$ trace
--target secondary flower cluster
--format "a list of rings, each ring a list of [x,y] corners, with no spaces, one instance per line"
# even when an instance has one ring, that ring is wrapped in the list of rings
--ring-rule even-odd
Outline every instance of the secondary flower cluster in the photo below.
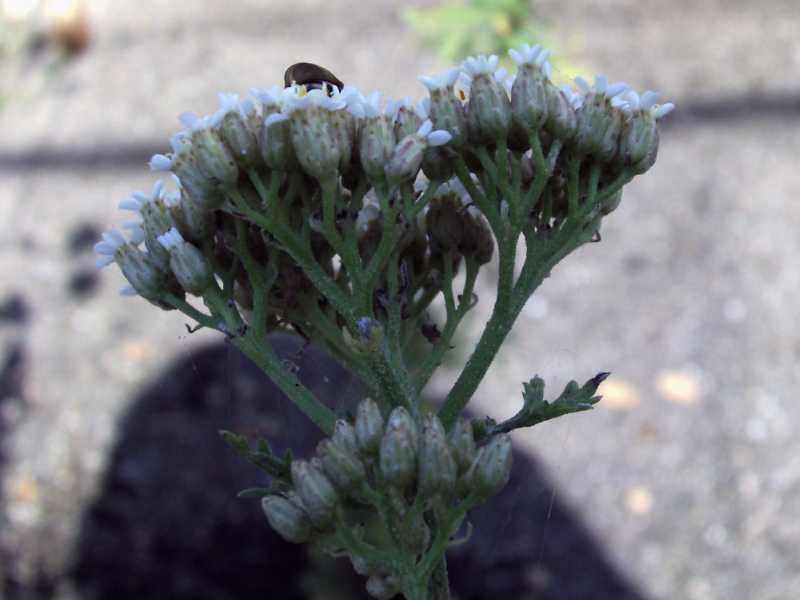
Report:
[[[298,543],[327,538],[330,546],[336,546],[337,535],[346,535],[343,506],[371,505],[396,514],[396,520],[405,523],[406,528],[401,537],[412,554],[424,554],[431,542],[431,532],[423,514],[438,500],[440,510],[465,502],[470,506],[500,491],[508,481],[512,464],[511,443],[508,434],[499,434],[477,449],[471,423],[463,419],[447,434],[438,418],[432,414],[417,422],[404,407],[395,408],[385,421],[377,404],[369,398],[359,404],[354,424],[338,419],[332,437],[319,443],[315,457],[310,460],[294,460],[291,465],[291,489],[281,494],[264,496],[262,506],[270,525],[289,542]],[[392,597],[398,590],[396,578],[388,565],[349,550],[349,555],[357,572],[368,577],[367,590],[377,598]],[[368,544],[375,541],[363,539]]]

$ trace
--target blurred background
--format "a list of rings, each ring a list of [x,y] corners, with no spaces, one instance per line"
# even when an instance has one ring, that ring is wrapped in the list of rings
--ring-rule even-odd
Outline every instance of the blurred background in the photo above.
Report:
[[[668,3],[651,0],[463,0],[450,3],[373,1],[167,0],[1,0],[0,10],[0,598],[93,598],[74,582],[88,512],[107,491],[103,479],[120,455],[121,419],[130,419],[136,397],[189,392],[170,386],[164,368],[193,364],[201,346],[221,341],[207,333],[187,334],[181,317],[117,295],[123,281],[115,269],[96,274],[90,249],[101,231],[119,222],[117,203],[135,189],[149,190],[154,179],[145,164],[152,153],[163,151],[182,111],[211,112],[219,91],[246,93],[250,87],[280,83],[285,67],[300,60],[320,63],[361,90],[422,97],[416,75],[438,72],[471,52],[500,52],[523,41],[541,41],[553,48],[557,78],[602,73],[640,89],[660,90],[678,109],[664,121],[659,159],[652,171],[628,186],[622,206],[604,223],[602,243],[584,247],[559,265],[526,308],[511,339],[477,393],[474,410],[504,419],[517,409],[523,381],[539,373],[553,395],[572,377],[582,382],[599,371],[611,371],[598,409],[516,433],[515,442],[540,465],[544,496],[526,510],[526,483],[517,483],[514,519],[521,515],[540,529],[525,575],[541,592],[534,598],[622,598],[588,591],[561,595],[536,562],[561,543],[560,530],[552,520],[554,505],[579,522],[611,570],[646,598],[785,600],[800,597],[800,409],[796,406],[800,352],[800,82],[800,7],[795,0],[676,0]],[[468,349],[493,303],[485,275],[481,301],[460,344]],[[441,396],[457,374],[453,360],[431,387]],[[222,369],[214,382],[223,397],[237,384],[235,373]],[[235,500],[232,483],[228,510],[258,512],[258,507]],[[209,598],[245,597],[220,590]],[[108,546],[124,557],[128,546]]]

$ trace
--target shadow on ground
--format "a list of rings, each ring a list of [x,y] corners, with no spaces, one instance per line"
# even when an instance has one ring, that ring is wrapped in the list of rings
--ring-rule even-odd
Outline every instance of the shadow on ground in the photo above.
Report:
[[[265,597],[286,599],[366,597],[345,559],[312,566],[301,547],[284,543],[269,528],[256,500],[236,500],[235,491],[264,482],[264,475],[230,451],[217,436],[219,428],[268,437],[280,451],[290,443],[299,456],[310,454],[317,440],[317,432],[252,364],[230,347],[222,344],[204,348],[171,366],[138,397],[120,427],[120,434],[98,500],[86,511],[73,578],[83,600],[159,598],[203,600]],[[483,509],[472,513],[474,532],[471,541],[449,554],[450,571],[456,597],[466,600],[501,597],[558,600],[636,600],[644,598],[606,558],[602,547],[588,532],[578,515],[557,500],[551,505],[554,489],[533,457],[516,452],[513,478],[504,492]],[[295,340],[280,337],[276,343],[280,352],[298,365],[300,378],[320,397],[354,398],[356,392],[347,376],[317,352],[301,349]],[[309,586],[343,590],[338,595],[309,594]]]

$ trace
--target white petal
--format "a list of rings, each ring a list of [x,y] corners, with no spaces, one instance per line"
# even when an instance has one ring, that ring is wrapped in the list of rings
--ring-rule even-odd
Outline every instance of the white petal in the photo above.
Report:
[[[659,119],[665,116],[671,112],[676,106],[672,103],[665,103],[653,109],[653,113],[654,118]]]
[[[273,113],[266,118],[264,122],[265,127],[268,128],[273,124],[283,122],[288,120],[290,118],[286,114],[280,113]]]
[[[169,171],[172,166],[172,159],[166,155],[160,154],[155,154],[149,162],[149,166],[151,170],[156,171]]]
[[[508,49],[508,54],[517,65],[521,65],[526,61],[522,54],[513,48]]]
[[[430,119],[426,119],[419,128],[417,132],[416,131],[417,136],[423,137],[427,137],[430,132],[431,132],[432,128],[432,123]]]
[[[131,297],[133,296],[137,296],[138,294],[132,286],[128,285],[123,287],[119,290],[119,292],[120,296]]]
[[[101,255],[113,255],[116,250],[119,246],[110,243],[105,241],[100,241],[95,244],[93,248],[94,252]]]
[[[141,209],[144,203],[139,199],[133,196],[129,196],[129,197],[121,201],[118,205],[119,209],[126,210],[136,212],[138,213]]]
[[[430,132],[427,137],[428,144],[431,146],[439,146],[448,143],[452,139],[452,135],[448,132],[444,130],[438,130]]]
[[[95,260],[95,264],[97,268],[103,268],[114,262],[114,259],[112,255],[98,255]]]
[[[623,82],[618,82],[611,84],[607,85],[605,93],[607,97],[612,98],[621,94],[625,92],[629,87],[628,85]]]
[[[648,90],[642,94],[640,101],[640,106],[643,110],[647,110],[654,106],[658,100],[659,94],[654,91]]]
[[[439,88],[438,78],[427,76],[418,76],[417,78],[419,82],[423,84],[429,91],[433,91]]]
[[[574,81],[577,85],[584,94],[588,94],[591,90],[591,87],[587,81],[583,77],[577,76]]]

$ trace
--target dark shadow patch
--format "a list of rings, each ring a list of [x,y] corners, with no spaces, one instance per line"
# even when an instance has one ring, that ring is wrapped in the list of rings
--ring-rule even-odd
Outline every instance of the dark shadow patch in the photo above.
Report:
[[[270,530],[256,501],[237,500],[233,495],[242,488],[265,483],[265,476],[228,449],[217,436],[219,428],[268,438],[280,452],[290,443],[298,456],[310,455],[319,437],[317,431],[250,362],[228,346],[216,345],[201,350],[171,366],[134,401],[120,426],[120,435],[97,502],[86,512],[73,576],[83,600],[153,598],[220,600],[253,597],[301,599],[310,597],[300,583],[307,578],[309,563],[303,547],[285,543]],[[472,540],[451,553],[449,562],[455,596],[463,600],[504,597],[555,600],[635,600],[643,598],[607,560],[602,549],[571,510],[558,501],[550,506],[553,488],[535,461],[516,451],[513,478],[504,492],[470,517],[476,528]],[[298,342],[290,338],[277,338],[277,350],[298,364],[300,377],[319,397],[344,399],[338,409],[347,409],[358,395],[348,376],[313,348],[298,355]],[[347,561],[341,558],[314,579],[354,591],[330,598],[365,598],[362,580],[354,575]]]
[[[89,250],[100,240],[102,232],[99,226],[93,223],[87,222],[83,222],[74,227],[69,233],[67,237],[67,248],[70,254],[74,256]]]
[[[88,267],[79,269],[73,272],[68,281],[68,290],[73,297],[80,299],[84,299],[92,295],[97,290],[99,283],[99,272],[97,268]]]
[[[0,303],[0,323],[9,323],[19,325],[27,323],[30,317],[31,311],[29,305],[22,295],[18,294],[13,294]]]

